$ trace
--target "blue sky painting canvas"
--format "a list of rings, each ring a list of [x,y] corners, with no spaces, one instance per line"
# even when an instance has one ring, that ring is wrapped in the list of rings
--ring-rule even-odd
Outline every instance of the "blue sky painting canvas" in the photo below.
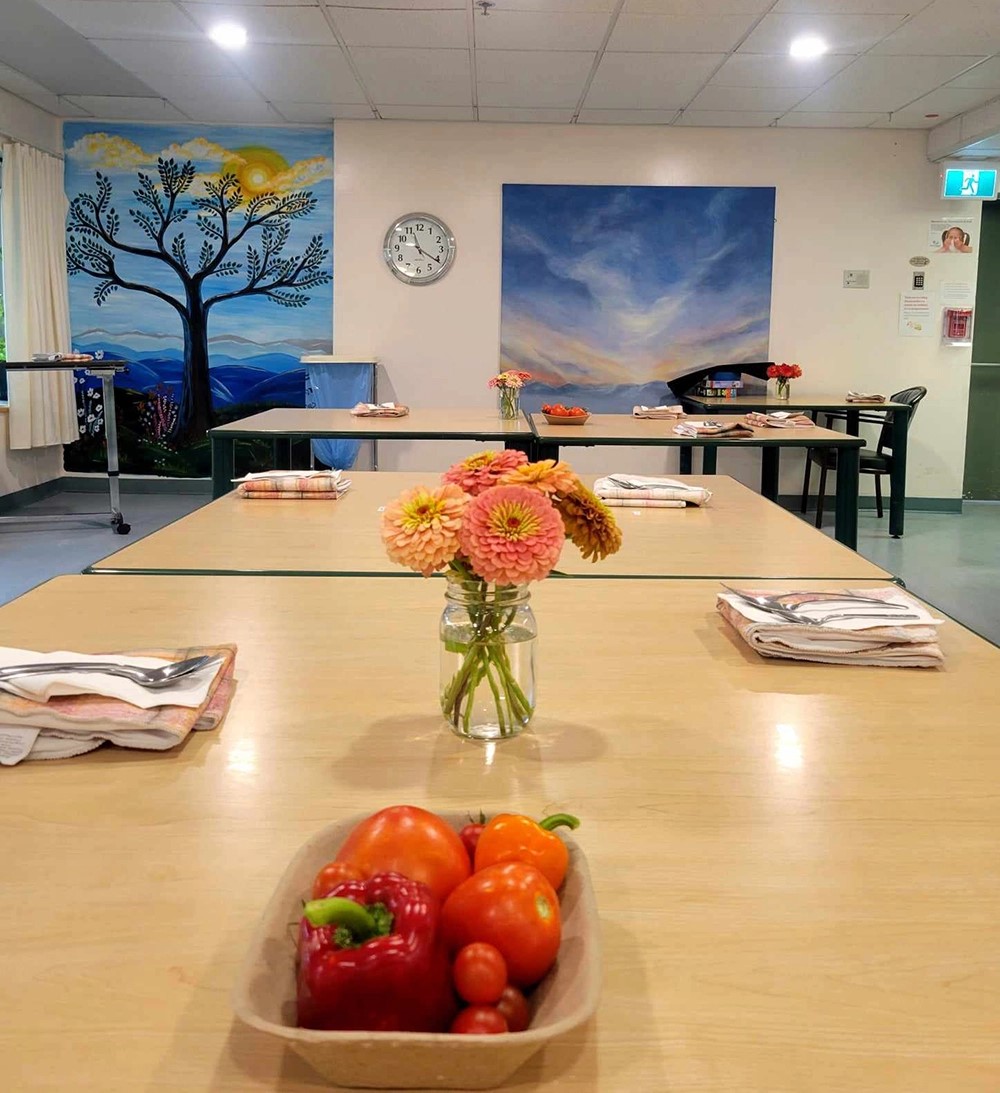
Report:
[[[525,407],[555,398],[596,411],[627,411],[636,403],[652,404],[668,394],[665,382],[700,367],[766,360],[768,353],[775,196],[774,188],[547,185],[506,184],[503,188],[501,367],[527,370],[535,379],[525,388]]]
[[[332,342],[333,139],[330,130],[197,125],[180,126],[83,122],[65,124],[65,182],[68,201],[67,241],[73,347],[129,360],[130,372],[118,377],[127,469],[185,473],[175,457],[190,448],[206,448],[205,431],[212,424],[274,405],[304,405],[304,372],[298,359],[306,352],[329,352]]]

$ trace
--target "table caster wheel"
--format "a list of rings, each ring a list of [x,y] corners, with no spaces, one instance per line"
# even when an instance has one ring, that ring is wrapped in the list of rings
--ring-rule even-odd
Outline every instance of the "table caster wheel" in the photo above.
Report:
[[[131,529],[131,525],[121,520],[114,525],[114,532],[120,535],[126,535],[130,533]]]

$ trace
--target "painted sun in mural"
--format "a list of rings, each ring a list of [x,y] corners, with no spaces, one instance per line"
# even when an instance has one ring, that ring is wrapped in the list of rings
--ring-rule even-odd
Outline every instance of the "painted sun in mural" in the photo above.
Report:
[[[272,148],[256,145],[233,148],[233,157],[223,164],[221,174],[235,174],[244,192],[250,198],[274,188],[274,180],[289,170],[289,163],[283,156]]]

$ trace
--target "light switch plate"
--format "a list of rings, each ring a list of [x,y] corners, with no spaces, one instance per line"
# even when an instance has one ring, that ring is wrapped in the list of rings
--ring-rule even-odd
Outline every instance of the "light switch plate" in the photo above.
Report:
[[[843,288],[868,289],[870,286],[870,270],[843,270]]]

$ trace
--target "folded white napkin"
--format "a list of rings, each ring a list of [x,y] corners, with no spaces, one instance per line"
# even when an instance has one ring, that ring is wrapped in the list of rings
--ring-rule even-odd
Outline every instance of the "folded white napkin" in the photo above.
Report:
[[[882,403],[887,402],[887,397],[882,394],[865,393],[849,390],[846,396],[847,402],[859,402]]]
[[[653,407],[643,405],[633,406],[632,415],[637,418],[660,419],[667,419],[680,418],[684,416],[684,411],[682,405],[660,405]]]
[[[354,416],[398,417],[407,416],[410,410],[407,406],[390,402],[379,404],[365,403],[359,402],[349,412]]]
[[[747,424],[756,427],[788,428],[801,427],[812,427],[815,423],[803,413],[786,411],[776,411],[766,414],[755,411],[750,411],[744,416]]]
[[[271,470],[259,472],[251,472],[240,478],[231,479],[234,483],[258,481],[277,480],[289,478],[316,478],[320,479],[327,478],[339,479],[343,472],[339,470]]]
[[[597,496],[606,501],[621,501],[624,506],[633,505],[637,507],[667,507],[663,506],[645,506],[640,502],[679,502],[679,508],[689,504],[697,506],[707,505],[713,495],[707,489],[670,478],[617,473],[596,480],[594,489]]]
[[[56,696],[88,694],[118,699],[143,709],[166,705],[196,708],[203,704],[220,665],[214,664],[180,679],[167,690],[151,690],[122,677],[96,672],[68,672],[25,675],[0,680],[0,689],[30,700],[45,702]],[[168,659],[114,654],[92,655],[66,651],[43,653],[9,647],[0,647],[0,667],[63,662],[108,662],[148,668],[166,667],[172,662]]]
[[[865,618],[839,619],[820,624],[786,622],[776,615],[754,607],[729,592],[718,593],[717,608],[748,645],[762,656],[836,664],[855,664],[873,666],[938,667],[944,658],[937,641],[937,627],[941,622],[910,597],[897,589],[855,590],[855,594],[877,598],[904,606],[916,618],[903,620],[895,617],[896,612],[868,604],[849,605],[841,601],[799,604],[797,613],[807,618],[818,618],[841,611],[864,614]]]
[[[675,434],[686,437],[717,436],[731,436],[735,438],[748,438],[754,436],[753,431],[741,418],[731,419],[720,425],[715,425],[706,420],[688,420],[675,425],[673,430]]]

